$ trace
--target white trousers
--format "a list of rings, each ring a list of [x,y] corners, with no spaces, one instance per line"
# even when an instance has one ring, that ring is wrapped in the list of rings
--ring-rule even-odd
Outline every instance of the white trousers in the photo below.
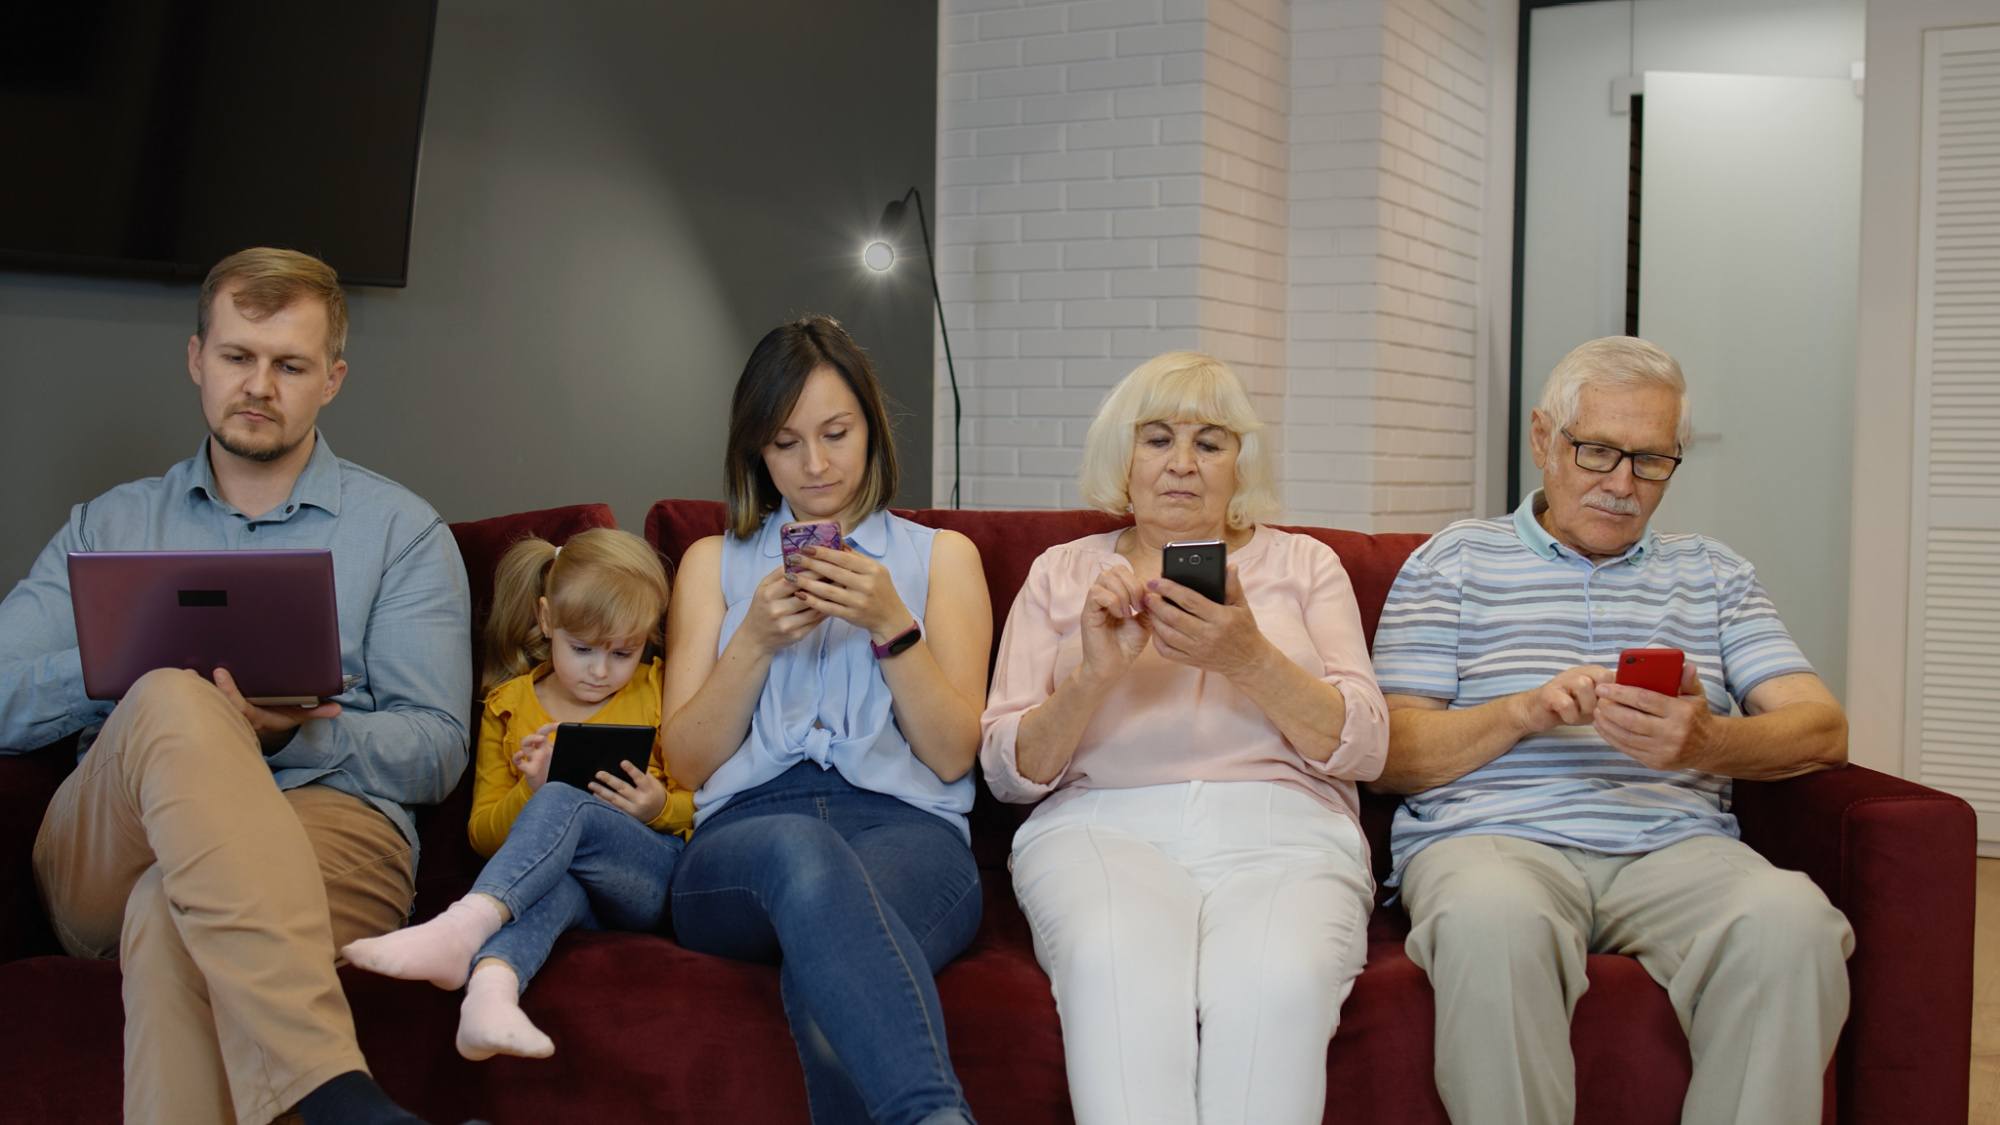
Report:
[[[1358,825],[1300,792],[1271,782],[1193,782],[1130,789],[1088,791],[1029,819],[1016,835],[1011,863],[1015,893],[1031,925],[1038,959],[1051,980],[1062,1026],[1070,1092],[1078,1125],[1317,1124],[1323,1115],[1327,1049],[1342,1004],[1363,966],[1372,889]]]

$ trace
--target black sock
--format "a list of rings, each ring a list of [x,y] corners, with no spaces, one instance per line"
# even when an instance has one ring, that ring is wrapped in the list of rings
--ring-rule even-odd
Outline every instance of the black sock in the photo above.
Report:
[[[422,1120],[394,1103],[365,1071],[356,1070],[343,1073],[327,1081],[300,1100],[294,1108],[307,1125],[423,1125]]]

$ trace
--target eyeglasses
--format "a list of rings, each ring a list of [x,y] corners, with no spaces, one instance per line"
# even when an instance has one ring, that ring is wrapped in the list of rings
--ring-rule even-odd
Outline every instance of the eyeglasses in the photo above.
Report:
[[[1574,446],[1576,466],[1597,473],[1611,473],[1626,458],[1631,458],[1634,476],[1643,480],[1658,482],[1666,481],[1673,475],[1683,458],[1677,456],[1631,451],[1600,443],[1576,440],[1565,427],[1560,434]]]

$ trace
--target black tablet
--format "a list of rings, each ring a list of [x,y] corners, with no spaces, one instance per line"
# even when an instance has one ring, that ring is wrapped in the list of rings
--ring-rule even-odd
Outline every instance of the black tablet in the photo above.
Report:
[[[620,761],[628,761],[643,770],[650,761],[657,730],[653,726],[612,724],[561,723],[556,731],[547,778],[548,782],[563,782],[586,792],[600,770],[629,782],[630,778],[619,766]]]

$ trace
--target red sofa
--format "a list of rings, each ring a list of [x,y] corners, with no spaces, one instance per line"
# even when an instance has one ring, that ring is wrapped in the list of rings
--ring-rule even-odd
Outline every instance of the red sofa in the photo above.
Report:
[[[363,1046],[379,1079],[397,1097],[436,1121],[786,1122],[806,1120],[803,1088],[770,967],[695,955],[660,937],[634,934],[570,934],[526,996],[526,1009],[559,1046],[552,1060],[466,1063],[451,1050],[457,995],[344,970]],[[1860,767],[1780,783],[1739,785],[1737,807],[1748,841],[1781,865],[1806,871],[1848,915],[1857,934],[1851,1015],[1829,1080],[1827,1121],[1879,1125],[1966,1120],[1970,1041],[1974,828],[1971,809],[1956,798]],[[0,760],[0,1114],[10,1121],[115,1121],[120,1099],[120,1019],[118,966],[58,957],[33,888],[27,855],[44,806],[74,755],[64,745]],[[939,977],[955,1062],[975,1111],[986,1123],[1069,1122],[1058,1019],[1004,870],[1009,836],[1027,810],[995,803],[982,789],[973,818],[975,851],[985,875],[985,919],[975,944]],[[1404,915],[1385,907],[1372,920],[1369,962],[1346,1005],[1328,1060],[1327,1122],[1445,1123],[1431,1080],[1432,999],[1427,980],[1403,954]],[[1675,1123],[1689,1068],[1687,1048],[1665,995],[1630,958],[1594,955],[1574,1026],[1580,1123]],[[1034,557],[1047,546],[1116,525],[1096,513],[917,511],[913,519],[966,532],[982,551],[998,629]],[[468,887],[479,861],[464,840],[469,784],[423,817],[418,915],[434,913]],[[500,550],[529,531],[555,538],[611,522],[609,510],[591,505],[454,525],[483,614]],[[1335,547],[1351,575],[1370,634],[1400,562],[1422,537],[1304,529]],[[673,561],[695,540],[724,526],[720,504],[664,500],[647,516],[646,535]],[[1393,799],[1367,794],[1363,817],[1381,869]]]

